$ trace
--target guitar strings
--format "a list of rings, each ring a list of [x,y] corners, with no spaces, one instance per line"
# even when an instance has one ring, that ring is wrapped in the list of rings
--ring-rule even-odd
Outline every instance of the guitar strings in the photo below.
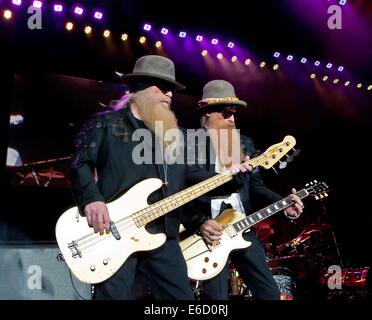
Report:
[[[175,201],[177,202],[179,197],[183,201],[185,190],[170,196],[170,197],[134,213],[130,216],[120,219],[116,222],[117,228],[120,231],[130,230],[134,228],[139,228],[138,225],[141,227],[154,220],[151,216],[158,213],[158,209]],[[109,233],[103,239],[100,234],[92,233],[84,236],[75,241],[79,252],[85,251],[99,242],[101,242],[111,238]],[[246,161],[252,165],[261,163],[261,158],[270,158],[272,154],[276,152],[275,150],[271,150],[269,149],[259,156],[248,161]],[[208,179],[210,184],[216,180],[224,179],[233,177],[230,171],[225,173],[220,174]],[[200,185],[205,184],[205,180],[189,188],[191,189],[200,189]],[[211,189],[205,192],[205,193],[221,185],[230,180],[230,179],[216,185]],[[274,149],[278,149],[280,145],[286,145],[286,142],[282,142]],[[174,209],[181,205],[174,205],[173,208]],[[162,211],[159,216],[165,215]],[[146,223],[142,223],[144,219]],[[188,202],[194,199],[189,199]]]

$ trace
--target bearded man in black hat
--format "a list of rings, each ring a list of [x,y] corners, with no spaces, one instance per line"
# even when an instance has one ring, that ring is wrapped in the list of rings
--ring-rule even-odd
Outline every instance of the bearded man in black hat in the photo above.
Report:
[[[198,182],[211,177],[214,173],[203,171],[196,167],[188,166],[181,162],[174,161],[174,157],[182,153],[182,131],[178,129],[176,118],[170,107],[173,92],[186,88],[176,81],[174,64],[170,59],[155,55],[147,55],[138,59],[132,73],[124,75],[121,80],[129,86],[130,92],[120,99],[113,111],[95,115],[77,137],[76,150],[70,170],[70,176],[72,192],[81,214],[85,215],[88,223],[96,233],[110,231],[110,214],[106,204],[112,201],[138,183],[148,178],[160,178],[163,182],[163,186],[151,194],[148,199],[150,205],[186,188],[186,176],[189,182]],[[187,269],[178,242],[180,207],[146,225],[146,229],[151,233],[165,232],[167,239],[162,246],[154,250],[133,253],[115,274],[105,281],[95,285],[95,299],[131,299],[137,269],[141,269],[156,287],[154,294],[157,299],[194,299],[187,276]],[[247,170],[242,166],[236,165],[236,170]],[[174,133],[166,138],[169,131]]]
[[[222,80],[213,80],[204,85],[202,98],[195,112],[199,116],[202,127],[206,132],[208,137],[205,150],[206,155],[198,165],[210,172],[222,173],[228,170],[234,171],[231,165],[240,161],[247,161],[257,153],[251,138],[242,135],[236,130],[235,121],[236,112],[241,108],[245,108],[247,103],[237,98],[233,86],[229,82]],[[280,195],[269,189],[264,183],[257,168],[244,174],[245,178],[244,183],[240,189],[226,197],[202,196],[194,200],[187,208],[183,221],[184,226],[189,230],[197,227],[198,223],[201,224],[199,231],[207,243],[212,244],[221,239],[223,227],[214,219],[226,209],[232,208],[244,214],[250,214],[252,210],[251,196],[259,196],[266,204],[271,204],[283,198]],[[266,300],[274,300],[279,299],[280,295],[278,287],[268,266],[263,248],[253,232],[248,230],[243,236],[245,240],[251,241],[252,245],[247,248],[234,251],[230,254],[230,259],[251,291],[255,299]],[[203,281],[202,299],[225,300],[229,299],[228,282],[228,265],[226,265],[222,272],[210,280]],[[295,203],[284,211],[288,218],[296,219],[302,211],[303,205],[294,188],[291,195]],[[233,158],[238,156],[239,160]]]

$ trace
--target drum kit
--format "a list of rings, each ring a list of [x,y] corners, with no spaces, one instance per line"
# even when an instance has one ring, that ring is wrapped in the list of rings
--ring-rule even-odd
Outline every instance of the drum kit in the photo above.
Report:
[[[372,270],[370,267],[350,268],[341,268],[342,264],[339,253],[332,226],[324,223],[316,223],[307,225],[299,235],[290,241],[277,246],[274,248],[270,245],[264,246],[267,257],[267,261],[280,292],[280,300],[328,300],[336,296],[345,300],[356,299],[372,298]],[[250,300],[253,299],[251,293],[237,271],[231,262],[229,267],[230,297]],[[336,290],[328,283],[335,279],[328,271],[329,266],[340,266],[340,290]]]
[[[69,187],[69,182],[65,173],[64,172],[62,162],[72,159],[70,155],[65,157],[51,159],[29,163],[24,164],[19,166],[7,166],[8,180],[10,184],[17,185],[38,186],[47,187],[51,186],[64,187]],[[58,167],[59,170],[54,169]]]

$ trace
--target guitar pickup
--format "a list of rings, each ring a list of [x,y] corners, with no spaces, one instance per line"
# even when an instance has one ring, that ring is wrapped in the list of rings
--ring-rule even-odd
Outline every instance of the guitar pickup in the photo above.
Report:
[[[82,257],[81,251],[78,248],[78,243],[77,245],[76,241],[72,241],[72,242],[68,244],[68,248],[69,248],[72,254],[72,256],[74,259],[78,257],[82,258],[80,257]]]
[[[116,240],[120,240],[121,238],[121,236],[114,222],[110,222],[110,229],[112,233]]]

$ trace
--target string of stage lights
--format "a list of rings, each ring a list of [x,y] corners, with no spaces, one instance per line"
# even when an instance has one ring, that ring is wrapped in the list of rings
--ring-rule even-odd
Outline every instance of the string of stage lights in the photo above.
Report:
[[[76,5],[69,7],[58,1],[51,3],[47,3],[37,0],[30,1],[22,0],[9,0],[9,6],[3,9],[2,16],[5,21],[11,21],[13,17],[13,12],[17,13],[17,9],[24,5],[30,5],[41,10],[46,10],[49,8],[53,13],[57,15],[62,13],[75,15],[76,17],[87,16],[93,18],[93,24],[87,24],[82,28],[85,34],[90,35],[97,30],[102,29],[102,20],[104,16],[104,11],[96,8],[87,9],[81,5]],[[194,38],[194,40],[202,45],[222,46],[226,49],[232,50],[236,45],[233,41],[224,42],[216,37],[208,38],[201,34],[192,35],[187,33],[184,29],[176,33],[179,40],[187,38]],[[271,68],[275,71],[279,70],[280,64],[298,62],[319,68],[322,64],[318,59],[311,63],[309,59],[303,57],[296,59],[293,54],[288,54],[285,59],[281,58],[285,55],[275,50],[273,57],[277,60]],[[310,75],[311,79],[321,78],[323,82],[332,81],[334,85],[343,83],[345,87],[352,86],[352,81],[346,79],[341,81],[340,77],[335,77],[331,80],[331,76],[321,71],[313,70]],[[170,32],[169,28],[163,27],[156,30],[150,23],[145,23],[142,28],[142,32],[153,34],[159,32],[159,36],[167,36]],[[229,59],[232,63],[241,62],[248,66],[254,63],[252,57],[242,57],[231,53],[231,58]],[[222,60],[225,55],[221,52],[214,54],[204,48],[200,51],[202,56],[215,56],[218,60]],[[71,17],[65,24],[65,29],[70,32],[76,30],[80,30],[80,24],[76,27]],[[355,82],[355,87],[359,89],[365,87],[369,92],[372,88],[372,85],[364,85],[360,82]],[[103,38],[109,38],[113,36],[109,28],[101,31]],[[144,35],[138,36],[138,42],[144,45],[150,37]],[[120,39],[124,42],[129,40],[129,33],[120,33]],[[256,63],[262,69],[267,68],[268,64],[266,61],[262,60]],[[158,39],[154,43],[155,47],[159,48],[163,46],[163,42]],[[332,63],[328,62],[324,67],[329,70],[335,68]],[[344,72],[344,67],[338,65],[337,72]],[[345,5],[347,0],[340,0],[339,5]],[[95,27],[94,23],[99,23],[99,27]]]

